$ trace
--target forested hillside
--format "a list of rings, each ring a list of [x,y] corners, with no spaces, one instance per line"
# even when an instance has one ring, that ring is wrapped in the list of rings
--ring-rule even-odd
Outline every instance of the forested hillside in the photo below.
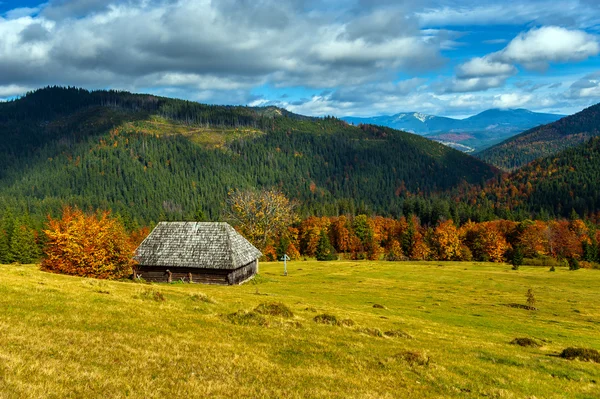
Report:
[[[600,135],[600,104],[596,104],[580,112],[552,123],[528,130],[499,144],[481,152],[477,156],[481,159],[502,169],[512,171],[538,158],[555,154],[563,150],[585,142],[592,137]]]
[[[14,101],[0,104],[0,208],[18,215],[26,214],[39,225],[47,214],[57,215],[64,204],[76,205],[85,209],[112,209],[130,225],[146,225],[159,220],[194,219],[219,219],[228,194],[231,190],[261,187],[278,187],[291,198],[299,201],[301,214],[376,213],[395,216],[408,212],[437,220],[438,214],[455,215],[463,205],[417,198],[414,194],[429,194],[449,190],[467,182],[479,184],[494,176],[495,170],[477,159],[414,135],[389,129],[370,126],[355,127],[334,118],[315,119],[299,116],[274,107],[266,108],[211,106],[153,96],[107,91],[90,92],[71,88],[45,88]]]
[[[535,161],[501,178],[491,180],[484,190],[473,188],[469,196],[471,203],[481,206],[495,208],[497,214],[510,214],[516,211],[528,213],[544,217],[570,217],[573,211],[582,216],[590,216],[600,211],[600,138],[596,137],[583,144]]]

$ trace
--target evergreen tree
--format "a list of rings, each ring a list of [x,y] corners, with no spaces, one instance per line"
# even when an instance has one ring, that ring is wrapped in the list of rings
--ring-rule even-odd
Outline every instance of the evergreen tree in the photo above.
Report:
[[[511,268],[514,270],[518,270],[521,265],[523,264],[524,258],[523,250],[522,250],[521,246],[516,246],[512,252],[511,263],[513,267]]]
[[[4,230],[0,229],[0,263],[5,263],[3,264],[9,263],[11,262],[10,251],[10,241],[9,243],[8,235]]]
[[[32,263],[39,259],[39,255],[35,232],[30,228],[19,220],[15,224],[10,243],[10,257],[13,262],[18,262],[24,264]]]
[[[335,250],[332,245],[326,232],[323,229],[320,234],[319,240],[317,245],[316,256],[317,261],[325,261],[336,260],[337,256]]]

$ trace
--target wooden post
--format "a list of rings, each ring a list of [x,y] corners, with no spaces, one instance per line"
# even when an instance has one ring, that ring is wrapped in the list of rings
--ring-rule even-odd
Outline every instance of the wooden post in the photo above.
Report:
[[[188,272],[188,281],[191,285],[192,281],[193,283],[192,278],[192,273],[190,272]]]
[[[256,274],[260,273],[259,272],[259,261],[260,260],[256,259]]]
[[[167,269],[165,273],[168,274],[168,278],[167,282],[170,283],[172,282],[172,272],[169,272],[171,271]]]

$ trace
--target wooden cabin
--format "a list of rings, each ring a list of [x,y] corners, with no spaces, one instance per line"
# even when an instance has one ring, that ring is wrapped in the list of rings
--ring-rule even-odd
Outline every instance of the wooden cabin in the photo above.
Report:
[[[215,222],[160,222],[136,250],[134,259],[139,263],[133,275],[152,282],[168,282],[182,280],[187,282],[229,285],[240,284],[254,276],[258,270],[258,258],[263,254],[227,223]]]

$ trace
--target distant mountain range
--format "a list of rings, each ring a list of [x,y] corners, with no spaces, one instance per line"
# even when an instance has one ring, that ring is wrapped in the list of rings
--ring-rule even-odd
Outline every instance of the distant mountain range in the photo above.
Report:
[[[523,109],[491,109],[465,119],[456,119],[425,114],[417,112],[407,113],[401,113],[389,116],[365,117],[344,117],[343,120],[356,125],[361,124],[369,124],[380,125],[421,135],[466,152],[472,152],[482,150],[500,142],[530,128],[556,121],[565,115],[538,113]]]
[[[596,104],[577,113],[563,118],[553,123],[533,128],[515,136],[480,153],[477,156],[487,162],[505,170],[514,170],[538,158],[550,156],[568,148],[574,147],[587,141],[592,137],[600,136],[600,104]]]

